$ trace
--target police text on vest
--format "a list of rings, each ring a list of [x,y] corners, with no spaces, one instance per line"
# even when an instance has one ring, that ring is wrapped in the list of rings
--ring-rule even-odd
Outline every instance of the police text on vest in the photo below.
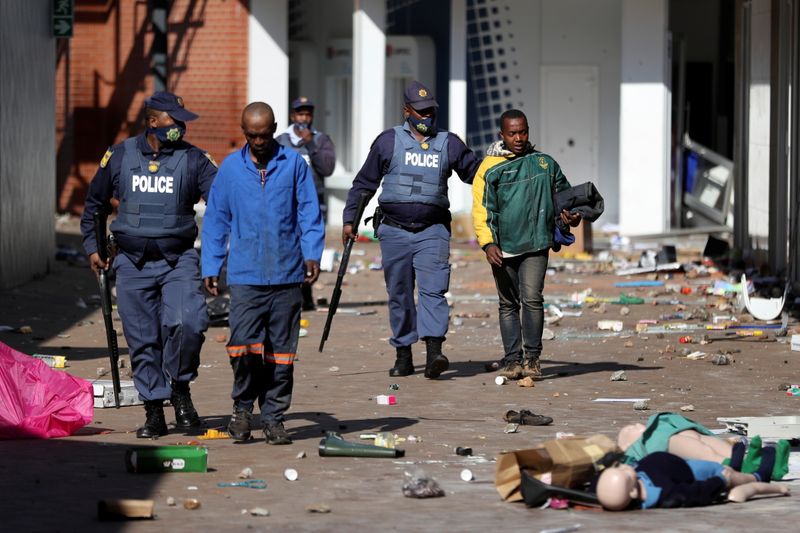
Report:
[[[173,176],[165,176],[133,175],[132,178],[132,191],[173,194]]]
[[[433,168],[439,168],[439,154],[425,154],[406,152],[405,155],[405,165],[409,165],[418,167]]]

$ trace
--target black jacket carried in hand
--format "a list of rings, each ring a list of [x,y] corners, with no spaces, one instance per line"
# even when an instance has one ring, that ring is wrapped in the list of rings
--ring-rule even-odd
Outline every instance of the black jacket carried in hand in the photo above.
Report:
[[[554,251],[559,251],[561,243],[568,245],[575,241],[569,226],[560,219],[560,213],[565,209],[573,213],[579,213],[583,219],[592,222],[596,221],[604,211],[604,200],[592,182],[587,182],[553,194],[553,200],[556,226]]]

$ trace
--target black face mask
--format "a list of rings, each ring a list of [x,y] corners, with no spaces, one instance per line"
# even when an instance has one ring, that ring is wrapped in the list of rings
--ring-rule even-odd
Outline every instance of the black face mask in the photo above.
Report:
[[[436,133],[436,114],[428,117],[417,118],[412,112],[408,118],[409,123],[415,130],[424,135],[431,136]]]

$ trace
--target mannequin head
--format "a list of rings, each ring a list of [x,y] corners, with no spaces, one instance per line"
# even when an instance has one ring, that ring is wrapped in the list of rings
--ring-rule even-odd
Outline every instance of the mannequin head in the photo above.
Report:
[[[646,428],[646,426],[640,423],[630,425],[626,426],[621,429],[618,435],[617,442],[618,447],[623,451],[625,451],[636,441],[642,436]]]
[[[601,473],[597,485],[597,493],[599,501],[605,509],[613,511],[625,510],[633,499],[640,499],[638,478],[636,472],[632,467],[625,465],[621,465],[617,467],[608,468]]]

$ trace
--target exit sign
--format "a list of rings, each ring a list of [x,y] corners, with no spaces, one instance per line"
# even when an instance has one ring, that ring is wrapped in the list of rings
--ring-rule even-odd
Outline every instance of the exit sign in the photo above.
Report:
[[[57,38],[70,38],[73,36],[74,22],[74,0],[52,0],[52,35]]]

